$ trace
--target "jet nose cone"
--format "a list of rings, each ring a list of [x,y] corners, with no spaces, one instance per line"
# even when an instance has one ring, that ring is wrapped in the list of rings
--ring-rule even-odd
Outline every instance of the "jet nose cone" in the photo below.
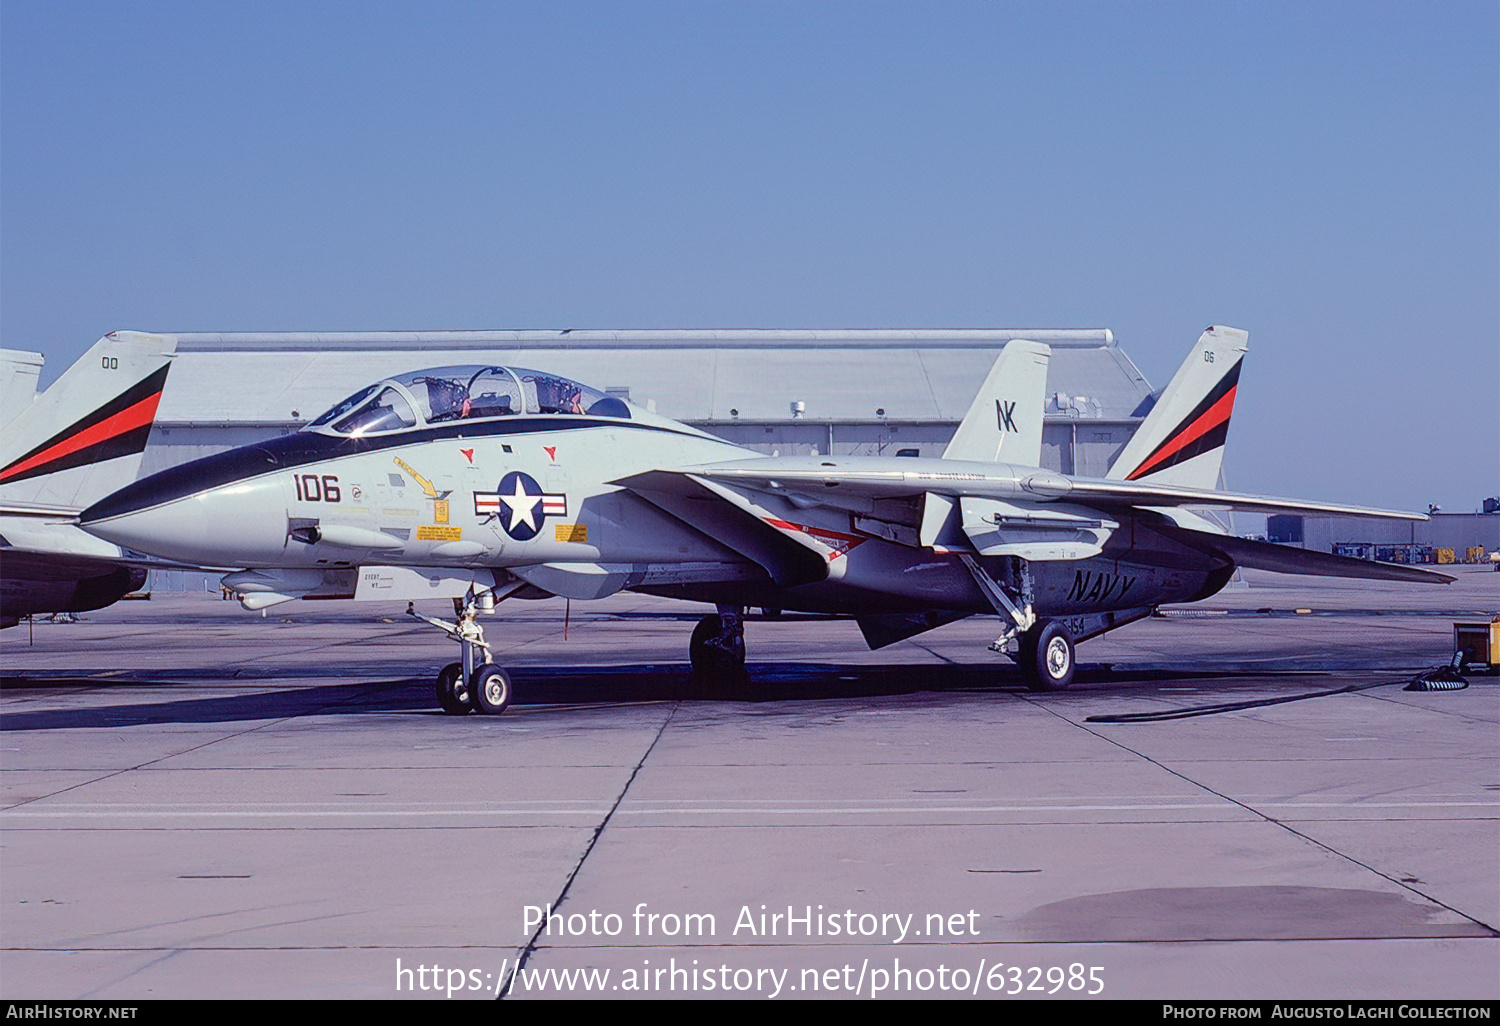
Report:
[[[128,549],[197,566],[232,566],[273,565],[285,552],[287,520],[285,506],[275,481],[265,479],[220,487],[164,501],[134,485],[90,507],[80,515],[79,524],[87,532]]]
[[[201,548],[206,534],[201,504],[192,497],[149,506],[117,501],[113,496],[83,511],[79,518],[79,525],[89,533],[122,547],[165,558],[194,562],[190,554]]]

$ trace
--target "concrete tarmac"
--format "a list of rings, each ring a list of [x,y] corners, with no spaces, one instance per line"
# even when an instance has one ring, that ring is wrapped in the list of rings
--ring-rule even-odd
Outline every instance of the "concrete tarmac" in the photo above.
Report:
[[[566,997],[907,997],[1496,1000],[1500,989],[1500,677],[1472,676],[1465,691],[1403,692],[1411,675],[1450,660],[1454,621],[1486,621],[1500,609],[1500,573],[1461,566],[1446,588],[1250,575],[1250,583],[1083,644],[1074,690],[1033,695],[1008,661],[985,651],[997,622],[974,618],[871,653],[850,621],[791,616],[746,624],[754,686],[733,697],[696,696],[686,681],[686,638],[703,608],[631,595],[589,604],[504,602],[485,628],[519,695],[504,717],[440,714],[430,679],[457,647],[395,605],[295,602],[255,615],[206,595],[123,603],[75,622],[23,624],[0,637],[0,995],[7,999],[420,998]],[[1366,685],[1360,690],[1180,719],[1107,723],[1089,718],[1309,695]]]

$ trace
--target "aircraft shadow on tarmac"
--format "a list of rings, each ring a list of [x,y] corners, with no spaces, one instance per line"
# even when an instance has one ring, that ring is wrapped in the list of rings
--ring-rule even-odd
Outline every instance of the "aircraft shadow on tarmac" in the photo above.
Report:
[[[1017,670],[987,666],[878,665],[857,667],[812,663],[777,663],[751,667],[752,682],[725,689],[706,689],[692,681],[681,666],[517,667],[513,673],[516,695],[513,707],[566,705],[602,707],[642,703],[681,701],[752,703],[847,700],[931,693],[985,693],[1023,695],[1034,701],[1057,701],[1100,692],[1148,695],[1165,685],[1201,682],[1206,693],[1235,695],[1237,683],[1276,683],[1289,689],[1324,686],[1329,674],[1318,672],[1165,671],[1096,665],[1080,667],[1076,688],[1066,692],[1029,694]],[[440,715],[430,681],[411,678],[340,683],[174,699],[171,693],[193,684],[121,677],[109,682],[85,678],[6,678],[0,681],[3,691],[45,691],[86,688],[95,693],[117,686],[164,689],[161,700],[79,708],[16,711],[0,714],[0,732],[57,729],[94,729],[158,724],[244,722],[330,715],[391,714]]]

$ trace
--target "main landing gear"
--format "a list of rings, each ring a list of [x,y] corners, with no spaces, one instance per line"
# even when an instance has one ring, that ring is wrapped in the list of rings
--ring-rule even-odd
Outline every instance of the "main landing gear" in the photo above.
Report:
[[[1043,620],[1020,634],[1018,659],[1028,688],[1035,692],[1053,691],[1067,689],[1073,682],[1076,668],[1075,643],[1069,632],[1060,622]]]
[[[1009,557],[993,567],[998,576],[991,576],[972,556],[960,555],[960,559],[1002,620],[1003,630],[990,647],[993,651],[1007,653],[1011,642],[1017,643],[1016,659],[1029,689],[1037,692],[1067,689],[1073,682],[1076,666],[1074,637],[1060,621],[1036,618],[1033,605],[1034,585],[1029,567],[1025,561]],[[1102,625],[1100,631],[1110,628]]]
[[[721,694],[732,691],[748,683],[749,677],[745,664],[746,657],[743,630],[743,607],[719,605],[716,613],[703,617],[693,630],[689,646],[689,653],[693,683],[705,692]]]
[[[448,664],[438,674],[435,687],[438,704],[449,715],[464,715],[475,711],[496,716],[505,711],[513,697],[512,683],[503,669],[488,661],[489,647],[484,640],[483,630],[475,618],[482,602],[471,588],[464,598],[454,600],[456,622],[448,623],[416,612],[413,605],[409,605],[407,614],[439,628],[459,642],[461,661]],[[482,664],[476,660],[476,650],[482,650],[485,660]]]

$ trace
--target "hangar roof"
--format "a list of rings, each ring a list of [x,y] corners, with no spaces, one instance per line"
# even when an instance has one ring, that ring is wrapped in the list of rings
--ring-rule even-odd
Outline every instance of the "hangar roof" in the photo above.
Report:
[[[780,329],[689,331],[450,331],[338,333],[177,333],[177,355],[158,414],[159,423],[283,423],[309,420],[367,382],[425,367],[473,363],[520,364],[628,395],[630,401],[683,421],[788,420],[793,402],[805,403],[805,420],[875,420],[877,407],[892,421],[956,421],[963,416],[1004,342],[1017,337],[1048,343],[1053,349],[1048,386],[1048,416],[1079,416],[1117,420],[1134,416],[1152,389],[1107,330],[994,329],[841,331]]]

